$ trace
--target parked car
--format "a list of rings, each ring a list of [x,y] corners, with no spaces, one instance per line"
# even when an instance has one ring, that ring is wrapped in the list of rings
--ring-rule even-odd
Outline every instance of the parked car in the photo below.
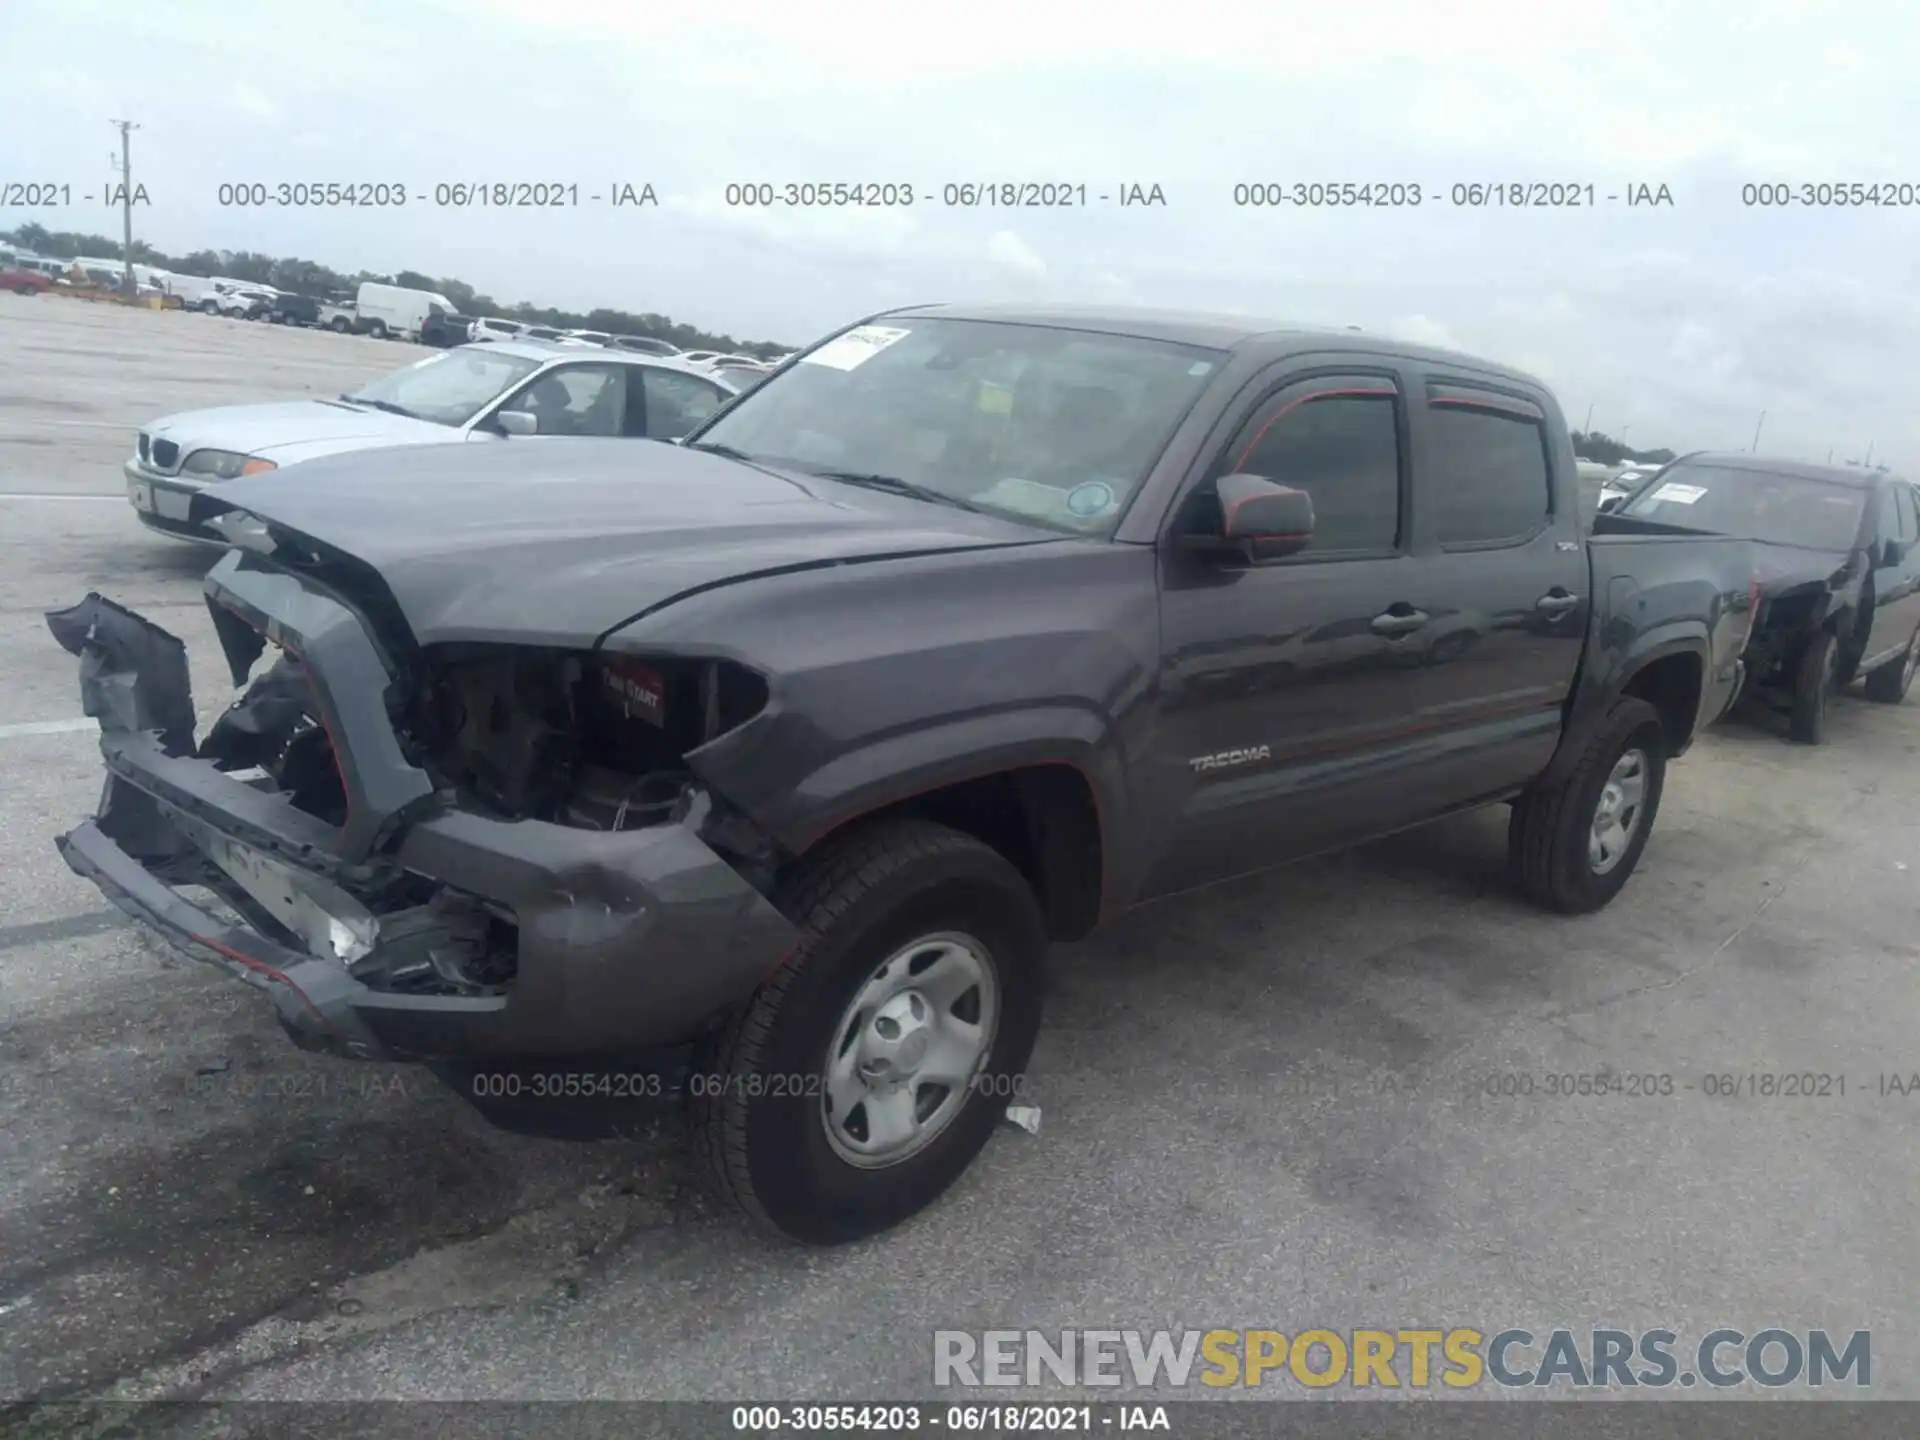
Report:
[[[320,324],[322,303],[315,297],[282,292],[275,296],[266,318],[277,324],[312,326]]]
[[[349,333],[357,328],[356,303],[350,299],[329,299],[320,304],[317,323],[322,327],[340,333]]]
[[[51,279],[43,271],[29,267],[16,260],[0,266],[0,289],[22,295],[36,295],[48,288]]]
[[[469,330],[469,339],[473,341],[500,340],[519,338],[528,327],[520,322],[496,317],[481,317],[472,321]]]
[[[475,318],[436,308],[431,310],[421,323],[418,338],[422,344],[443,348],[461,345],[469,342]]]
[[[607,332],[583,329],[569,329],[561,332],[561,338],[603,347],[608,346],[614,338]]]
[[[1140,902],[1374,837],[1474,805],[1511,802],[1511,852],[1521,890],[1557,911],[1594,911],[1625,886],[1655,821],[1667,767],[1733,693],[1748,622],[1752,546],[1602,517],[1589,539],[1576,510],[1569,429],[1551,393],[1524,374],[1454,354],[1369,337],[1153,312],[934,306],[887,313],[829,338],[676,445],[422,448],[315,461],[304,476],[232,481],[228,553],[204,582],[233,673],[245,676],[270,642],[282,655],[199,741],[180,643],[98,595],[49,620],[80,666],[111,774],[101,813],[58,840],[68,865],[190,953],[260,985],[299,1044],[349,1058],[423,1060],[498,1120],[556,1107],[489,1105],[487,1083],[534,1072],[551,1094],[618,1061],[638,1093],[686,1096],[714,1184],[759,1223],[804,1242],[841,1242],[885,1228],[928,1205],[971,1163],[1019,1087],[1040,1020],[1043,952]],[[1195,683],[1287,629],[1339,628],[1342,663],[1323,669],[1309,645],[1287,689],[1210,695]],[[1450,611],[1492,617],[1465,659],[1402,666],[1399,648]],[[226,897],[243,918],[219,919],[174,887],[198,882]]]
[[[532,325],[527,325],[522,331],[520,338],[548,342],[557,342],[563,338],[563,332],[552,327]]]
[[[354,328],[377,338],[419,339],[424,322],[436,309],[450,315],[457,309],[452,302],[438,293],[373,282],[363,282],[357,289]]]
[[[721,352],[706,350],[682,351],[681,359],[690,364],[704,364],[711,361],[719,356]]]
[[[616,335],[611,338],[611,343],[614,347],[642,353],[666,356],[679,356],[678,348],[668,342],[650,337],[627,335]]]
[[[508,435],[596,435],[674,440],[735,396],[743,388],[729,377],[701,374],[670,359],[610,352],[587,355],[519,341],[501,341],[459,346],[437,353],[339,397],[223,407],[171,415],[142,427],[123,469],[131,506],[149,529],[177,538],[224,544],[206,520],[224,508],[214,490],[243,475],[279,470],[326,455],[383,447],[498,440]]]
[[[1745,660],[1748,691],[1755,700],[1787,715],[1791,738],[1810,745],[1824,739],[1832,696],[1861,675],[1868,698],[1897,705],[1910,690],[1920,655],[1920,504],[1914,485],[1896,476],[1740,454],[1700,453],[1679,458],[1616,513],[1679,532],[1735,535],[1754,543],[1759,553],[1759,608]]]
[[[222,281],[214,283],[197,304],[197,308],[208,314],[216,314],[239,319],[258,319],[271,312],[277,293],[262,288]]]

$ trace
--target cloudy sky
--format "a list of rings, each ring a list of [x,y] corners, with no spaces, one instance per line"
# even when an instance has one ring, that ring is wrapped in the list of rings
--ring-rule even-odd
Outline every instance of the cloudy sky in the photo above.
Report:
[[[1376,329],[1454,345],[1536,371],[1556,387],[1571,418],[1643,445],[1746,448],[1764,409],[1763,448],[1819,459],[1873,457],[1920,472],[1920,89],[1920,10],[1799,0],[1588,0],[1566,7],[1500,0],[1332,5],[971,0],[959,6],[746,0],[703,6],[606,0],[403,0],[274,8],[227,1],[7,0],[0,77],[0,180],[65,182],[97,195],[114,141],[108,117],[137,119],[133,158],[153,203],[136,215],[139,235],[166,251],[209,246],[301,255],[339,268],[456,275],[503,299],[660,311],[745,338],[800,342],[872,309],[931,300],[1039,298],[1203,307]],[[399,211],[222,208],[223,181],[403,183],[415,198]],[[728,183],[809,181],[911,184],[917,203],[889,211],[729,208]],[[1234,205],[1234,186],[1249,182],[1420,185],[1417,209],[1256,209]],[[577,183],[579,207],[511,212],[434,206],[435,184],[494,180]],[[945,185],[994,180],[1084,183],[1090,204],[1062,210],[948,208]],[[1744,184],[1904,185],[1905,208],[1825,209],[1746,206]],[[1552,210],[1452,206],[1452,186],[1492,181],[1593,186],[1594,207]],[[0,223],[118,231],[99,206],[0,213]],[[659,207],[615,210],[584,198],[621,183],[654,186]],[[1096,196],[1158,184],[1165,206],[1123,209]],[[1669,187],[1671,206],[1629,207],[1637,185]]]

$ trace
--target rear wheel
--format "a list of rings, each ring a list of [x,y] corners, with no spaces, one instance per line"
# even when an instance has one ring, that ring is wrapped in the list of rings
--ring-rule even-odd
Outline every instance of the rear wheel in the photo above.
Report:
[[[1513,806],[1509,831],[1510,861],[1523,892],[1541,905],[1569,914],[1601,909],[1624,887],[1648,841],[1662,796],[1667,753],[1666,735],[1657,709],[1639,698],[1621,697],[1594,730],[1568,772],[1554,783],[1532,787]]]
[[[1789,732],[1792,739],[1802,744],[1820,744],[1824,737],[1831,698],[1836,687],[1839,659],[1839,646],[1832,632],[1822,630],[1808,644],[1797,669],[1789,722]]]
[[[382,321],[374,320],[368,327],[368,332],[374,339],[385,340],[388,335],[387,328]]]
[[[216,315],[220,313],[219,306],[216,301],[210,299],[202,302],[198,308],[204,313],[210,315]]]
[[[351,323],[344,317],[336,317],[329,322],[329,328],[337,333],[346,334],[351,328]]]
[[[928,821],[889,822],[849,836],[803,864],[781,901],[800,929],[801,942],[715,1044],[690,1081],[695,1144],[718,1191],[762,1227],[807,1244],[836,1244],[884,1231],[932,1203],[959,1177],[986,1143],[1023,1075],[1041,1018],[1040,969],[1047,942],[1041,912],[1030,887],[1003,857],[971,837]]]
[[[1868,698],[1881,703],[1898,704],[1904,699],[1920,666],[1920,629],[1917,629],[1900,656],[1869,673],[1865,682],[1865,692]]]

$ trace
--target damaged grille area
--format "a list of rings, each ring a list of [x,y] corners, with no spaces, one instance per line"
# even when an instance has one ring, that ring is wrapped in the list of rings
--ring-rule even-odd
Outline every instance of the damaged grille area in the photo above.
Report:
[[[368,865],[351,893],[224,843],[210,833],[195,838],[208,863],[193,877],[265,934],[317,954],[334,954],[360,982],[394,993],[481,995],[498,993],[516,977],[517,934],[514,916],[504,908],[384,864]],[[296,809],[336,828],[347,819],[345,781],[304,660],[282,648],[201,741],[198,756],[270,793],[281,795]]]
[[[459,803],[507,819],[534,819],[605,832],[635,829],[677,821],[691,797],[693,777],[685,762],[687,753],[735,728],[763,708],[768,693],[759,675],[728,661],[680,658],[654,659],[491,647],[444,647],[425,656],[425,679],[410,708],[406,739],[414,760],[456,793]]]

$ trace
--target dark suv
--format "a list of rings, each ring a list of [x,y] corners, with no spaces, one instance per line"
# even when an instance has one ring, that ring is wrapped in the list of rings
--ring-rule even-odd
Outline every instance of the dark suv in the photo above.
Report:
[[[1862,675],[1868,699],[1898,704],[1911,686],[1920,653],[1920,494],[1911,483],[1889,474],[1739,454],[1702,454],[1683,456],[1656,476],[1616,513],[1684,533],[1720,533],[1756,542],[1759,607],[1745,659],[1747,697],[1788,715],[1791,736],[1805,744],[1822,740],[1831,695]]]
[[[265,317],[273,323],[310,326],[319,324],[320,301],[310,296],[281,292],[275,296],[272,306]]]
[[[469,340],[473,317],[435,308],[422,321],[418,338],[422,344],[443,348],[466,344]]]

